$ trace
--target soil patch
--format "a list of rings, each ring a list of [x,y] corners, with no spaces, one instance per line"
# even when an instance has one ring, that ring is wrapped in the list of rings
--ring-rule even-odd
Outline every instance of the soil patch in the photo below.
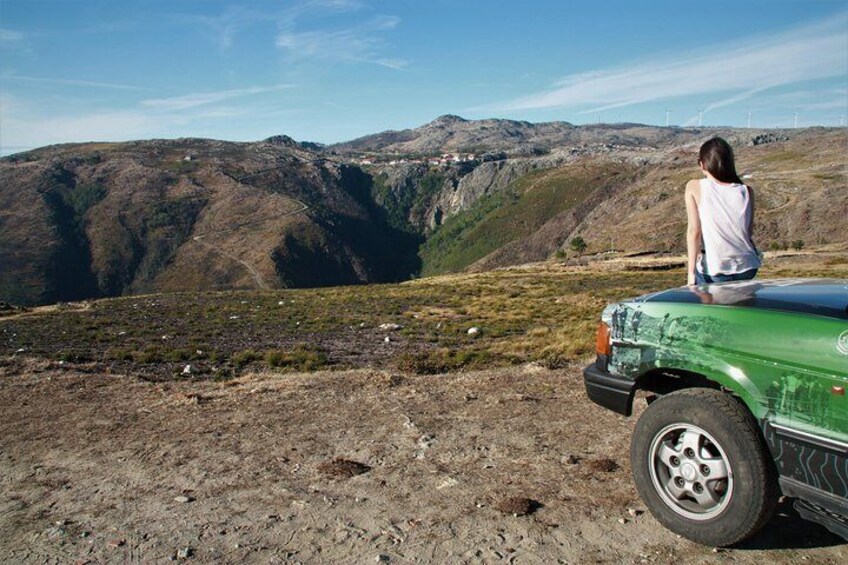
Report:
[[[613,460],[608,458],[600,458],[586,461],[585,465],[590,471],[595,472],[611,473],[620,469],[620,465]]]
[[[848,544],[817,526],[800,520],[787,504],[761,534],[742,548],[715,553],[664,530],[643,508],[630,478],[626,454],[635,418],[624,418],[592,404],[585,396],[580,365],[552,372],[533,365],[469,373],[420,376],[370,370],[342,372],[248,374],[226,382],[202,381],[150,382],[120,374],[109,374],[19,358],[0,367],[0,563],[155,562],[189,558],[195,563],[362,563],[388,560],[392,563],[723,563],[729,561],[742,565],[811,563],[836,565],[848,562]]]
[[[497,510],[506,514],[511,514],[517,516],[522,516],[531,514],[543,506],[542,504],[532,499],[523,497],[510,497],[501,501],[496,507]]]
[[[318,465],[318,470],[327,475],[342,478],[349,478],[354,476],[363,474],[371,470],[371,467],[366,464],[339,458],[324,462]]]

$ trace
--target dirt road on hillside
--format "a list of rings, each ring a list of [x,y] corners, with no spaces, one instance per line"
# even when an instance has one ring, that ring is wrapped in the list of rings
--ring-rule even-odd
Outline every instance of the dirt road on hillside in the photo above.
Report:
[[[409,376],[373,371],[295,375],[254,374],[228,383],[194,382],[151,383],[120,375],[95,373],[41,361],[5,360],[0,367],[0,562],[31,563],[159,562],[174,559],[221,563],[604,563],[847,563],[848,544],[817,526],[800,521],[786,505],[764,532],[741,548],[716,552],[672,535],[645,513],[630,480],[627,453],[633,421],[593,406],[584,395],[579,367],[553,371],[532,367],[438,376]],[[497,507],[507,497],[527,497],[540,505],[534,513],[522,516],[502,513]],[[336,457],[366,465],[328,465]]]

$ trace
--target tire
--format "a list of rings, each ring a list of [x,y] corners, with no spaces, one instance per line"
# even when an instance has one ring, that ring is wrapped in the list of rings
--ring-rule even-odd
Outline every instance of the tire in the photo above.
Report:
[[[641,497],[655,518],[668,529],[693,541],[710,546],[728,546],[739,542],[755,534],[772,517],[779,493],[773,462],[753,418],[743,404],[728,394],[713,389],[691,388],[665,395],[651,404],[637,422],[631,442],[631,465],[635,484]]]

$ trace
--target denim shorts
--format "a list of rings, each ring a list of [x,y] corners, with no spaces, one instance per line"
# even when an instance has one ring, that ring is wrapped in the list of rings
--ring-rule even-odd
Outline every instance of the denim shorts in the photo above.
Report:
[[[700,285],[720,282],[750,280],[756,276],[759,269],[755,268],[740,273],[730,274],[718,274],[712,275],[695,271],[696,280],[696,284]]]

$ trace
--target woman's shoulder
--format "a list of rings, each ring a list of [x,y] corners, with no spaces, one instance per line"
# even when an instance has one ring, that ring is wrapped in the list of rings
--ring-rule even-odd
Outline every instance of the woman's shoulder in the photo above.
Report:
[[[701,183],[700,179],[693,179],[688,181],[686,185],[685,190],[687,194],[699,194],[700,192]]]

